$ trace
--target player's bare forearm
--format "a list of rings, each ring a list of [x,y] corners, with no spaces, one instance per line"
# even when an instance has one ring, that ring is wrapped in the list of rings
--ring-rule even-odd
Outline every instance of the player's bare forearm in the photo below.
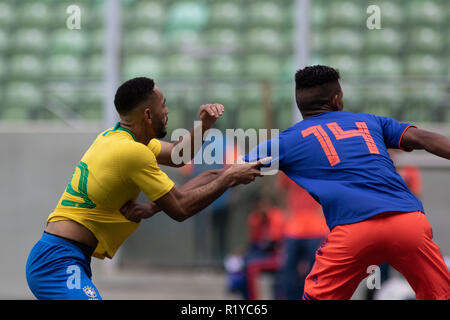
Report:
[[[418,150],[423,149],[433,154],[443,158],[450,159],[450,139],[442,135],[432,132],[412,127],[405,132],[402,141],[402,147],[408,150]]]
[[[138,222],[143,219],[147,219],[151,217],[160,211],[161,211],[160,207],[154,202],[146,203],[138,203],[129,201],[122,207],[120,211],[127,219],[134,222]],[[197,176],[189,181],[179,188],[179,190],[184,192],[192,190],[200,187],[206,185],[221,175],[226,169],[219,169],[217,170],[210,170],[202,173]]]
[[[218,177],[219,176],[226,170],[224,169],[220,169],[216,170],[209,170],[200,174],[187,182],[182,186],[180,188],[181,191],[186,191],[194,189],[207,184]]]
[[[227,188],[232,187],[232,178],[228,175],[221,175],[216,179],[205,185],[184,191],[179,188],[174,187],[170,192],[156,201],[157,205],[162,208],[165,213],[175,220],[180,222],[189,218],[208,206],[225,192]]]
[[[219,179],[224,171],[225,170],[213,170],[204,173],[192,179],[178,189],[185,194],[181,197],[180,206],[184,208],[183,214],[171,217],[178,221],[182,221],[194,215],[208,206],[225,192],[225,191],[232,186],[231,178],[227,177],[223,177]],[[159,206],[155,202],[155,208],[152,210],[160,210]]]
[[[203,178],[194,180],[190,185],[184,185],[178,189],[172,190],[155,203],[140,203],[129,201],[119,210],[129,221],[138,222],[142,219],[146,219],[152,216],[161,210],[159,204],[167,209],[163,211],[176,221],[183,221],[192,216],[206,207],[223,194],[225,190],[231,186],[229,177],[219,179],[206,183],[204,178],[213,179],[212,177],[220,177],[220,175],[209,175],[203,175]],[[166,206],[170,202],[170,207]]]
[[[195,125],[188,134],[184,135],[181,139],[173,144],[173,148],[171,154],[171,160],[175,156],[179,157],[183,160],[185,157],[184,152],[186,149],[190,150],[189,160],[193,159],[201,146],[204,142],[204,134],[209,128],[202,123]],[[195,146],[195,136],[201,136],[201,144]],[[172,164],[174,166],[179,167],[184,165],[183,161],[181,164]],[[179,153],[175,154],[172,153]]]
[[[206,105],[201,105],[199,113],[200,123],[196,124],[190,131],[190,132],[181,137],[178,141],[173,143],[161,142],[161,151],[157,158],[159,164],[175,167],[180,167],[184,165],[195,157],[204,142],[204,133],[211,128],[215,122],[224,112],[224,107],[219,104],[208,104]],[[191,150],[189,155],[184,154],[185,150]],[[196,143],[196,139],[202,142],[200,143]],[[200,140],[194,138],[196,137],[201,137]],[[175,158],[177,161],[173,162]]]
[[[440,157],[445,158],[450,160],[450,139],[438,134],[433,134],[433,136],[428,140],[425,146],[425,150]]]
[[[186,194],[182,201],[182,206],[186,209],[183,217],[183,221],[188,218],[207,207],[218,198],[229,188],[232,186],[232,179],[224,175],[220,175],[210,182],[195,188],[189,189]]]
[[[157,162],[161,165],[165,165],[173,167],[181,167],[185,165],[189,161],[193,159],[200,146],[203,144],[203,134],[205,130],[202,125],[197,125],[188,133],[183,136],[176,142],[172,143],[160,141],[161,145],[161,150],[157,158]],[[196,135],[202,136],[201,144],[195,148],[195,143],[194,136]],[[186,149],[191,150],[191,154],[187,157],[183,154]]]
[[[262,175],[259,169],[260,166],[267,163],[267,159],[262,159],[255,163],[250,163],[233,165],[223,170],[223,172],[210,182],[204,185],[185,191],[181,190],[181,188],[173,187],[171,191],[159,199],[155,201],[160,208],[168,215],[175,220],[182,221],[194,215],[211,204],[215,200],[219,197],[229,188],[239,184],[247,184],[253,181],[258,176]]]

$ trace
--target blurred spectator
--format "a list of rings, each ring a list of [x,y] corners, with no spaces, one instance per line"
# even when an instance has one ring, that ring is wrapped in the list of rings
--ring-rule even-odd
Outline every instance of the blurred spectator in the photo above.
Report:
[[[238,293],[242,295],[243,299],[248,299],[248,293],[246,281],[246,273],[244,261],[244,257],[245,253],[240,250],[236,250],[236,251],[226,257],[224,261],[224,265],[227,275],[227,290],[233,293]]]
[[[211,215],[212,239],[212,256],[215,261],[223,261],[228,248],[227,247],[227,229],[230,218],[231,190],[227,190],[223,195],[210,205]],[[224,149],[224,165],[213,164],[208,170],[215,169],[219,169],[222,167],[226,167],[236,162],[237,154],[236,144],[229,145],[224,141],[222,142]]]
[[[255,205],[254,209],[248,217],[249,249],[242,261],[240,268],[236,268],[239,264],[237,255],[232,255],[225,261],[229,279],[229,291],[241,293],[243,299],[255,300],[259,299],[259,288],[258,283],[261,272],[273,272],[275,275],[273,292],[275,299],[280,298],[279,282],[277,277],[277,272],[280,267],[280,253],[283,233],[284,215],[280,208],[274,206],[270,199],[262,198]]]
[[[284,298],[290,300],[301,299],[303,294],[304,282],[314,263],[315,253],[321,242],[329,232],[321,207],[304,189],[300,187],[283,173],[279,173],[277,183],[281,198],[284,203],[285,219],[284,238],[283,263],[281,271],[284,293]]]
[[[398,165],[396,157],[391,155],[398,172],[412,192],[420,199],[422,195],[422,178],[420,169],[416,166],[411,164],[403,165]]]
[[[206,263],[208,250],[209,250],[209,241],[205,241],[209,238],[208,222],[209,218],[208,216],[209,206],[197,214],[196,216],[192,217],[194,228],[194,253],[195,259],[197,263],[202,264]],[[194,164],[194,160],[190,162],[179,169],[183,176],[188,180],[193,178],[203,172],[208,170],[208,166],[201,162],[200,164],[199,160],[202,156],[201,150],[194,158],[198,164]]]
[[[221,265],[227,251],[227,230],[229,219],[229,215],[230,197],[231,191],[227,190],[222,196],[217,199],[208,207],[194,217],[194,245],[196,258],[201,262],[209,261],[213,258],[213,262]],[[202,148],[195,157],[193,161],[180,168],[182,174],[189,179],[191,179],[205,171],[210,170],[220,169],[235,162],[236,156],[235,148],[231,145],[227,147],[225,139],[214,136],[213,138],[207,137]],[[215,151],[219,152],[223,154],[222,163],[216,163],[208,164],[203,157],[203,151],[206,147],[210,150],[214,150],[212,155],[215,159]]]

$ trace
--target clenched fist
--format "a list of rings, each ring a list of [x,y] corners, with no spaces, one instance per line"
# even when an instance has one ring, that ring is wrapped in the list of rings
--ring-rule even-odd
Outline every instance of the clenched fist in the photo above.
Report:
[[[120,212],[129,220],[133,222],[139,223],[142,219],[146,219],[151,217],[155,214],[160,211],[157,205],[153,203],[140,203],[132,201],[128,201],[127,203],[120,208]]]

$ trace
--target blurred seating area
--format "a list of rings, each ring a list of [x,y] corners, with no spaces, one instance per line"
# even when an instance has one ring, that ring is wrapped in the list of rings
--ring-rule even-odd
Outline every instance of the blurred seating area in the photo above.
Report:
[[[178,127],[195,119],[199,105],[206,102],[219,102],[225,104],[227,112],[218,125],[223,128],[232,127],[259,128],[265,125],[262,109],[262,80],[270,80],[278,89],[272,88],[272,102],[284,110],[278,116],[274,125],[287,127],[291,121],[293,64],[293,0],[270,1],[254,0],[250,1],[222,0],[194,1],[169,1],[126,1],[123,6],[122,76],[124,80],[141,74],[145,72],[157,79],[160,87],[164,89],[170,110],[169,119],[169,129]]]
[[[315,0],[312,7],[311,22],[311,63],[329,64],[339,69],[344,80],[344,101],[351,110],[375,113],[408,121],[429,122],[450,122],[450,111],[448,100],[450,93],[450,43],[450,3],[446,0],[385,0],[367,1],[347,0],[337,1]],[[378,5],[381,11],[381,30],[369,30],[366,26],[366,21],[370,14],[365,12],[369,5]]]
[[[294,0],[202,0],[121,0],[121,81],[140,75],[155,78],[166,94],[170,111],[169,129],[187,125],[193,120],[200,104],[207,102],[222,102],[228,111],[222,127],[263,127],[265,123],[261,108],[264,91],[263,81],[271,81],[270,97],[274,110],[273,125],[282,129],[290,125],[292,120],[294,60]],[[313,0],[311,4],[310,64],[322,63],[337,67],[342,73],[346,104],[351,111],[372,112],[405,120],[431,122],[450,122],[450,110],[448,106],[450,73],[450,7],[447,0]],[[0,0],[0,120],[31,119],[55,120],[72,119],[100,121],[102,116],[105,26],[106,0],[88,0],[77,3],[81,9],[81,30],[70,30],[66,27],[67,7],[73,3],[67,0]],[[380,5],[382,14],[382,30],[369,30],[366,26],[368,4]]]
[[[65,0],[60,1],[46,0],[35,1],[25,0],[0,0],[0,97],[1,101],[0,120],[24,120],[101,119],[102,93],[101,86],[104,72],[102,68],[104,57],[103,47],[104,13],[104,1],[84,1],[78,4],[81,9],[81,30],[69,30],[65,22],[70,15],[66,10],[74,2]]]

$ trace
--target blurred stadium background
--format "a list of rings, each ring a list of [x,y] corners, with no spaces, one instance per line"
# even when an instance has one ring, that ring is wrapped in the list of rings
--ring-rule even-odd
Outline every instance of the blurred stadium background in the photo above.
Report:
[[[0,141],[1,213],[3,222],[0,226],[0,299],[31,298],[25,279],[25,262],[29,251],[42,232],[46,217],[55,206],[74,167],[97,133],[114,123],[114,110],[111,100],[117,84],[132,77],[141,75],[153,78],[166,95],[169,108],[169,132],[178,127],[191,128],[200,105],[207,102],[221,102],[227,111],[217,124],[217,128],[288,128],[298,116],[293,106],[293,74],[301,65],[326,64],[340,69],[342,77],[346,109],[389,116],[450,135],[450,5],[448,0],[276,0],[206,0],[200,1],[178,0],[94,0],[90,1],[42,0],[0,0]],[[110,262],[94,261],[94,280],[105,298],[226,299],[223,263],[210,252],[211,231],[206,228],[203,235],[206,251],[199,253],[195,245],[197,216],[179,225],[161,214],[145,222],[121,249],[117,258]],[[422,169],[424,189],[423,200],[435,237],[444,255],[450,255],[450,170],[449,163],[419,152],[403,155],[400,160],[418,165]],[[229,252],[246,245],[246,220],[254,196],[262,186],[259,181],[250,187],[234,189],[231,219],[227,231]],[[382,30],[369,30],[366,26],[368,5],[380,5]],[[68,5],[77,4],[81,10],[81,29],[69,30],[66,25]],[[179,184],[184,179],[179,171],[167,169],[167,173]],[[206,211],[200,215],[208,223]]]

